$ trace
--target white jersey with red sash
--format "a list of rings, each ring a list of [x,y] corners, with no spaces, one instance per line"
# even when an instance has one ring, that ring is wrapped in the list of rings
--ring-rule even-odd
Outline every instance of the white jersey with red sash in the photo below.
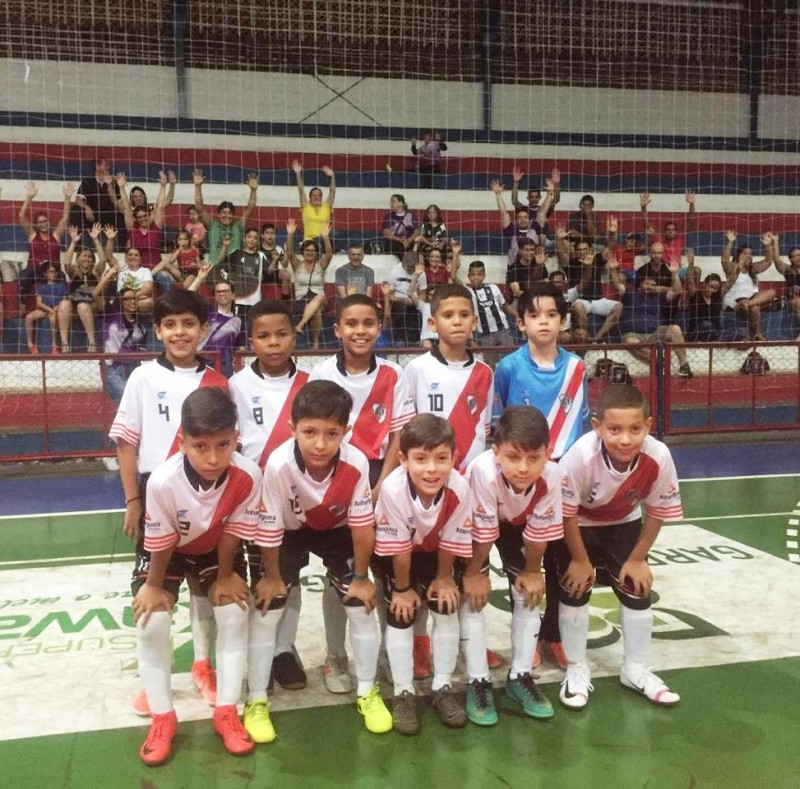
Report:
[[[472,554],[472,506],[468,484],[457,471],[452,470],[445,486],[430,507],[425,508],[420,501],[405,468],[398,467],[387,476],[381,487],[375,509],[376,531],[375,554],[379,556],[390,556],[410,551],[435,552],[441,549],[458,556],[469,558]]]
[[[381,460],[385,457],[389,442],[390,433],[400,430],[415,414],[414,406],[401,368],[398,364],[373,356],[369,370],[363,373],[351,374],[346,371],[343,353],[340,352],[312,368],[309,380],[329,380],[342,386],[353,398],[353,406],[350,417],[351,429],[344,439],[364,453],[369,460]]]
[[[279,446],[292,437],[289,425],[292,404],[296,395],[309,379],[309,373],[297,369],[292,361],[287,375],[276,377],[265,376],[261,371],[257,358],[252,364],[236,373],[230,380],[231,395],[237,408],[239,430],[242,443],[242,453],[264,469],[269,455]]]
[[[213,386],[228,389],[228,380],[199,358],[197,366],[187,369],[174,367],[163,355],[152,361],[145,362],[133,371],[126,384],[118,410],[108,434],[115,442],[120,439],[138,448],[138,470],[140,474],[152,472],[159,464],[178,451],[177,435],[181,419],[181,409],[184,401],[189,394],[200,387]]]
[[[294,438],[279,446],[271,455],[264,471],[260,520],[256,543],[265,547],[277,547],[281,545],[284,531],[305,528],[324,531],[345,526],[353,528],[374,528],[374,518],[369,480],[369,472],[367,458],[353,446],[343,443],[333,465],[331,473],[322,481],[315,480],[308,474]]]
[[[459,468],[462,472],[471,461],[485,449],[486,438],[490,429],[493,398],[493,375],[490,367],[477,359],[468,351],[468,359],[464,362],[448,362],[437,348],[410,361],[406,366],[404,372],[417,413],[433,413],[446,419],[452,424],[455,431]]]
[[[149,551],[160,551],[174,546],[175,553],[185,555],[198,555],[208,553],[215,549],[224,532],[244,540],[252,540],[255,536],[259,520],[261,492],[261,473],[255,463],[238,453],[233,454],[231,465],[217,481],[207,489],[203,488],[200,478],[183,454],[177,453],[156,468],[149,477],[147,484],[147,508],[144,527],[144,548]]]
[[[521,529],[525,540],[532,542],[545,542],[563,538],[561,474],[558,464],[549,461],[545,464],[541,476],[525,491],[517,493],[504,477],[493,450],[488,450],[476,458],[468,467],[465,477],[470,487],[473,505],[473,541],[480,543],[494,543],[500,535],[499,523],[508,523]]]
[[[624,472],[613,468],[600,438],[593,432],[580,437],[559,463],[562,475],[563,510],[565,518],[577,515],[580,526],[597,526],[619,524],[636,520],[642,515],[641,504],[646,505],[648,514],[663,520],[678,520],[683,517],[681,499],[674,462],[667,446],[651,436],[647,436],[638,456]]]

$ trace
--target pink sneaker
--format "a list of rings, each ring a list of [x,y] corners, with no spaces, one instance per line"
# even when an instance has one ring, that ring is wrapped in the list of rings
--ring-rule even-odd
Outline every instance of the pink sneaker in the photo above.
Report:
[[[568,662],[562,643],[559,641],[553,642],[543,641],[543,653],[547,656],[561,669],[566,670]]]
[[[209,660],[194,661],[191,671],[192,679],[195,687],[201,697],[207,705],[214,707],[216,703],[216,673]]]
[[[141,717],[151,717],[152,714],[149,705],[148,699],[145,690],[141,689],[134,699],[132,706],[135,714]]]
[[[155,766],[164,763],[171,754],[171,746],[177,730],[177,720],[175,711],[164,714],[154,715],[148,735],[139,752],[141,760],[149,766]]]
[[[542,660],[541,647],[541,642],[537,640],[535,651],[533,658],[532,664],[532,668],[538,668],[541,664]]]
[[[503,658],[497,653],[491,650],[487,649],[487,657],[488,667],[491,669],[495,669],[501,667],[505,662]]]
[[[254,747],[254,742],[239,719],[236,705],[228,705],[215,708],[213,716],[213,727],[215,731],[222,739],[226,750],[233,755],[244,755],[251,752]]]

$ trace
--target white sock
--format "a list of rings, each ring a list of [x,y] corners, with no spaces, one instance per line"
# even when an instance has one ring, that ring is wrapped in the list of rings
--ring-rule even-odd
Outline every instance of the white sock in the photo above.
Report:
[[[375,617],[373,613],[368,614],[363,606],[345,606],[340,603],[340,608],[344,608],[350,631],[350,641],[353,657],[357,682],[357,696],[363,696],[374,686],[377,667],[377,660],[380,641]]]
[[[268,610],[264,616],[259,609],[252,607],[249,613],[248,627],[247,668],[248,701],[267,697],[267,689],[270,673],[275,652],[276,633],[282,613],[281,609],[273,610]]]
[[[248,613],[235,604],[213,607],[217,629],[216,650],[217,682],[217,707],[235,705],[240,699],[247,655]]]
[[[653,619],[652,609],[636,610],[620,605],[620,618],[623,634],[624,662],[626,666],[637,663],[640,668],[646,667],[649,661]]]
[[[428,607],[425,600],[423,599],[420,606],[417,610],[416,617],[413,627],[414,636],[424,636],[428,634],[427,629],[429,608]]]
[[[589,623],[589,603],[579,607],[571,606],[559,602],[559,625],[563,647],[569,663],[585,663],[587,659],[587,646]]]
[[[413,694],[415,693],[413,682],[413,627],[399,628],[387,624],[385,632],[385,644],[394,683],[394,696],[399,695],[403,692],[407,691]]]
[[[136,625],[137,637],[137,651],[138,665],[141,681],[147,696],[149,706],[153,714],[164,714],[172,711],[170,678],[172,657],[170,643],[171,612],[157,611],[150,615],[146,626],[142,628],[141,621]]]
[[[191,628],[193,644],[194,661],[203,661],[209,659],[214,636],[214,613],[208,597],[195,595],[190,592],[190,603],[189,607]]]
[[[276,638],[275,655],[286,652],[292,652],[296,639],[302,601],[301,588],[298,583],[290,591],[283,607]]]
[[[512,607],[511,632],[512,656],[510,674],[511,678],[515,678],[522,674],[530,673],[539,633],[541,622],[540,610],[538,606],[533,609],[526,607],[522,596],[512,584],[511,589]]]
[[[345,640],[348,615],[339,595],[333,586],[327,585],[323,591],[322,602],[322,607],[328,655],[342,657],[346,656]]]
[[[458,655],[459,639],[459,629],[458,616],[454,614],[441,614],[430,610],[433,622],[432,633],[433,669],[434,674],[431,687],[434,692],[451,683]]]
[[[460,628],[461,648],[465,657],[467,674],[470,681],[477,679],[490,679],[487,655],[487,626],[483,611],[474,612],[466,599],[460,607],[458,616]]]

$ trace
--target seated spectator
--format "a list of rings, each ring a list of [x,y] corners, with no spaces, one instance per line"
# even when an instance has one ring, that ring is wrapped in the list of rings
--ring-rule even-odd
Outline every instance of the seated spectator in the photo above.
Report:
[[[747,318],[749,338],[756,340],[765,340],[761,332],[761,309],[770,304],[777,294],[773,289],[759,290],[757,276],[767,270],[772,263],[773,247],[772,233],[766,233],[761,238],[764,245],[765,256],[762,260],[754,261],[752,248],[746,245],[738,248],[734,257],[730,256],[737,236],[733,230],[726,230],[726,240],[721,259],[722,266],[727,278],[727,289],[724,295],[724,307]]]
[[[321,236],[325,252],[320,256],[315,242],[311,240],[302,241],[300,256],[294,254],[294,234],[297,228],[296,223],[291,218],[287,223],[286,259],[292,268],[294,277],[294,293],[295,305],[302,307],[302,314],[295,328],[296,333],[302,334],[307,324],[310,328],[311,338],[310,349],[319,350],[322,328],[322,316],[325,308],[324,275],[333,255],[328,226],[321,227]]]
[[[701,271],[694,266],[694,249],[688,248],[687,253],[688,266],[686,278],[687,296],[688,334],[687,338],[691,342],[715,342],[721,340],[722,330],[722,320],[723,300],[721,292],[722,282],[720,276],[713,273],[708,275],[700,283]]]
[[[525,173],[519,167],[515,167],[512,172],[512,183],[511,200],[515,209],[522,207],[528,211],[531,222],[535,221],[539,212],[541,200],[541,190],[536,188],[528,188],[526,196],[527,203],[522,203],[519,199],[519,185]],[[547,211],[545,219],[549,218],[553,215],[555,207],[560,200],[560,171],[555,167],[550,175],[554,188],[551,203]],[[546,234],[545,224],[543,227]]]
[[[490,189],[494,192],[501,221],[501,227],[508,244],[508,265],[512,266],[522,243],[526,238],[543,245],[544,241],[542,228],[546,220],[547,212],[552,201],[552,197],[555,187],[551,179],[547,179],[547,194],[539,209],[535,220],[531,221],[528,210],[524,207],[515,208],[513,221],[507,209],[502,195],[504,187],[499,180],[491,180]]]
[[[594,197],[588,193],[580,198],[578,211],[570,213],[568,217],[568,232],[576,243],[582,241],[592,246],[598,242],[600,218],[594,210],[595,202]]]
[[[193,205],[188,208],[188,220],[184,226],[184,230],[192,235],[195,246],[201,251],[201,255],[205,250],[205,242],[207,231],[200,219],[199,213],[196,207]]]
[[[321,188],[313,187],[306,196],[302,174],[302,164],[297,160],[293,160],[291,165],[296,177],[303,227],[303,240],[315,240],[321,236],[321,230],[327,227],[330,235],[333,224],[333,208],[336,190],[335,175],[333,170],[328,166],[322,166],[321,171],[330,178],[330,185],[327,199],[323,200],[323,193]]]
[[[208,320],[208,332],[198,346],[198,351],[217,351],[220,355],[224,375],[229,378],[233,372],[233,358],[236,347],[245,343],[243,328],[246,321],[234,312],[234,292],[232,282],[217,281],[214,287],[215,308],[209,311]],[[210,270],[210,265],[202,268]]]
[[[390,213],[385,216],[383,223],[383,236],[388,247],[387,251],[401,259],[410,251],[415,239],[417,224],[413,214],[409,209],[402,194],[393,194],[390,199]],[[415,263],[413,258],[408,264],[413,267]]]
[[[522,242],[514,262],[506,271],[506,283],[509,287],[514,300],[518,300],[522,293],[533,284],[546,278],[546,261],[547,257],[544,247],[531,240],[526,238]]]
[[[340,299],[353,294],[369,295],[374,284],[374,270],[364,264],[364,249],[361,244],[351,243],[347,250],[348,263],[339,267],[335,273],[336,297]]]
[[[114,355],[145,352],[147,348],[149,325],[139,314],[137,294],[134,289],[124,288],[106,313],[103,326],[103,353]],[[139,360],[129,361],[117,358],[106,362],[106,389],[110,397],[118,404],[121,400],[125,385],[131,373],[139,364]]]
[[[441,211],[437,205],[433,204],[426,208],[424,216],[424,220],[417,230],[417,241],[421,252],[425,255],[432,249],[438,249],[443,251],[447,244],[447,229],[443,221]]]
[[[788,305],[792,308],[796,323],[800,326],[800,247],[796,246],[789,249],[788,256],[788,264],[783,261],[780,255],[779,244],[779,235],[771,234],[773,247],[772,259],[778,272],[783,275],[786,283],[785,290]]]
[[[70,202],[75,192],[74,184],[67,183],[63,188],[64,200],[62,214],[57,225],[54,229],[46,212],[36,212],[33,226],[29,219],[29,213],[33,200],[38,192],[36,184],[30,181],[25,184],[26,195],[19,212],[18,221],[29,243],[29,249],[27,266],[21,270],[19,280],[20,292],[24,296],[33,292],[37,283],[45,280],[43,263],[58,263],[61,258],[61,241],[69,219],[70,211]],[[59,277],[63,279],[63,274],[59,268]]]
[[[644,254],[644,249],[639,242],[639,236],[635,233],[630,233],[625,236],[624,246],[618,246],[613,250],[613,254],[619,262],[619,273],[627,279],[632,279],[635,275],[635,263],[637,258]]]
[[[683,250],[686,245],[686,236],[678,233],[677,226],[674,221],[668,221],[664,226],[662,234],[656,234],[655,230],[649,222],[648,215],[648,205],[653,201],[648,191],[640,194],[640,204],[644,231],[651,247],[654,242],[662,245],[664,251],[663,258],[665,263],[673,270],[680,270],[682,263],[682,256]],[[687,190],[685,194],[685,199],[688,205],[686,228],[686,234],[695,232],[697,227],[696,208],[696,200],[693,191]]]
[[[196,169],[193,173],[195,207],[201,222],[208,232],[207,241],[208,260],[213,266],[219,261],[223,253],[222,248],[224,238],[230,239],[225,254],[235,251],[242,248],[245,230],[257,202],[257,191],[259,183],[258,175],[254,173],[248,175],[246,182],[250,190],[248,201],[241,218],[235,216],[235,206],[229,201],[224,201],[218,205],[216,219],[210,215],[203,203],[202,186],[205,180],[202,170]]]
[[[118,186],[111,174],[111,168],[106,158],[100,157],[92,162],[93,175],[82,180],[75,196],[75,203],[71,213],[70,223],[83,231],[88,231],[96,222],[104,226],[113,226],[117,231],[116,239],[118,244],[125,245],[127,241],[127,235]]]
[[[603,293],[603,276],[616,269],[618,264],[611,251],[615,242],[618,227],[616,217],[610,216],[607,222],[607,231],[609,243],[601,252],[595,253],[592,245],[582,237],[575,245],[576,258],[564,261],[564,249],[563,240],[560,248],[559,259],[560,266],[571,277],[581,276],[575,285],[570,278],[570,289],[568,293],[568,300],[572,305],[572,313],[576,324],[573,331],[574,342],[580,343],[603,341],[614,328],[619,320],[622,310],[622,304],[617,300],[605,297]],[[597,332],[590,336],[588,315],[596,315],[605,319]],[[614,268],[609,267],[613,259]]]
[[[634,274],[635,288],[639,288],[644,277],[648,277],[656,281],[656,291],[664,297],[668,293],[674,292],[674,282],[673,273],[679,269],[673,268],[667,264],[664,258],[665,248],[661,242],[655,241],[650,246],[650,257]],[[662,298],[664,317],[668,322],[673,323],[677,321],[679,316],[682,291],[678,291],[676,297],[670,299]]]
[[[642,276],[634,290],[624,283],[622,279],[615,275],[615,280],[622,292],[623,313],[620,322],[623,342],[630,345],[649,344],[664,342],[672,344],[679,364],[678,375],[687,378],[694,377],[686,358],[682,329],[676,324],[665,322],[662,315],[663,302],[662,295],[658,293],[656,280],[649,276]],[[631,349],[631,353],[646,363],[650,364],[650,355],[648,351]],[[668,296],[675,297],[680,289],[680,282],[676,271],[674,275],[674,289]]]
[[[414,263],[412,257],[407,255],[390,270],[387,280],[391,290],[391,297],[392,345],[396,347],[417,347],[420,342],[420,312],[409,297],[409,289],[412,278],[419,267],[420,263]],[[427,291],[427,281],[424,266],[416,275],[415,286],[417,293]]]
[[[131,247],[126,250],[123,264],[120,268],[117,275],[117,294],[121,293],[123,289],[130,289],[136,292],[137,303],[137,310],[140,314],[152,312],[154,301],[154,286],[152,272],[141,265],[141,256],[139,250]]]
[[[419,331],[419,342],[422,348],[430,351],[438,342],[438,334],[431,328],[431,320],[430,301],[437,286],[429,285],[423,290],[418,290],[420,279],[426,276],[424,263],[420,260],[416,265],[409,284],[407,297],[411,305],[418,311]]]
[[[424,265],[428,287],[446,283],[452,281],[458,282],[458,268],[460,264],[460,252],[461,246],[455,240],[452,245],[454,252],[454,256],[450,262],[446,265],[444,251],[439,249],[430,249],[426,260],[424,255],[420,255],[419,259]],[[459,254],[455,253],[456,244],[458,246]]]
[[[412,154],[416,157],[416,170],[420,176],[420,187],[425,188],[433,188],[433,176],[442,172],[442,155],[447,149],[447,144],[443,141],[439,132],[431,130],[424,132],[419,140],[412,142],[411,147]]]
[[[482,261],[477,260],[470,263],[468,271],[468,279],[477,319],[476,333],[478,346],[486,348],[491,347],[512,347],[516,344],[512,336],[507,316],[516,322],[518,315],[516,308],[506,302],[505,298],[497,285],[485,282],[485,266]],[[493,368],[499,360],[501,355],[484,352],[484,361]]]
[[[69,296],[72,306],[83,326],[87,339],[87,353],[96,353],[95,315],[100,313],[104,306],[104,291],[113,274],[102,280],[101,268],[93,251],[85,248],[78,248],[82,236],[76,227],[70,225],[69,232],[71,243],[63,257],[63,262],[69,281]],[[102,250],[99,239],[102,229],[98,223],[88,232],[102,256]]]
[[[549,274],[548,279],[564,296],[566,301],[569,289],[569,285],[566,273],[559,269],[553,271]],[[558,341],[559,345],[571,344],[574,340],[572,328],[572,312],[569,310],[563,322],[559,334]]]
[[[159,173],[160,181],[159,191],[152,214],[146,204],[133,208],[126,192],[127,176],[123,173],[118,173],[116,179],[127,232],[127,246],[138,249],[141,259],[141,265],[152,272],[154,281],[158,285],[162,295],[166,294],[173,285],[173,277],[159,265],[162,259],[162,230],[164,222],[164,209],[167,179],[166,175],[163,171]]]
[[[45,281],[36,285],[36,307],[25,315],[24,323],[27,343],[29,352],[34,355],[40,353],[34,339],[34,324],[46,318],[50,325],[52,344],[52,353],[59,353],[58,337],[61,341],[60,351],[69,354],[69,337],[71,309],[66,281],[59,279],[60,269],[56,264],[49,262],[42,265]]]
[[[202,258],[200,251],[195,244],[194,235],[184,230],[176,234],[173,251],[161,260],[152,270],[154,279],[159,285],[162,295],[170,289],[163,286],[163,271],[170,279],[172,283],[181,284],[188,289],[197,276]]]
[[[286,264],[284,247],[277,244],[277,235],[276,226],[272,223],[263,223],[260,229],[260,251],[264,253],[269,261],[267,268],[263,273],[262,283],[280,285],[282,297],[289,298],[291,294],[291,273]]]

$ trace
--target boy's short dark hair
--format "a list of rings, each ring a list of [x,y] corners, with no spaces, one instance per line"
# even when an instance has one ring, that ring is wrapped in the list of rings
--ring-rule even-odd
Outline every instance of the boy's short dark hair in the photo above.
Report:
[[[235,207],[233,203],[229,201],[224,201],[219,204],[217,208],[218,212],[220,212],[224,209],[227,208],[231,210],[231,212],[235,212]]]
[[[479,260],[475,260],[469,264],[468,270],[470,271],[474,269],[479,269],[485,271],[485,264]]]
[[[594,197],[590,194],[584,194],[580,199],[579,204],[585,202],[589,202],[593,207],[595,203],[595,201]]]
[[[349,393],[336,383],[325,380],[317,380],[306,383],[293,400],[291,414],[292,421],[296,426],[301,419],[320,419],[331,420],[344,427],[348,425],[353,402],[352,398]]]
[[[196,316],[201,325],[208,323],[208,304],[196,292],[183,289],[173,288],[156,301],[153,311],[153,320],[155,325],[159,325],[163,319],[170,315],[175,315],[188,312]]]
[[[568,312],[568,306],[565,298],[562,292],[551,281],[538,281],[525,290],[519,298],[518,311],[521,317],[528,313],[535,312],[536,300],[541,297],[549,297],[553,298],[557,310],[563,321],[566,317]]]
[[[511,444],[523,450],[536,450],[549,445],[549,428],[545,416],[536,408],[529,406],[508,406],[503,412],[496,426],[493,440],[496,447],[506,443]]]
[[[288,307],[285,303],[275,300],[261,300],[249,308],[247,314],[247,321],[248,331],[252,332],[254,322],[261,317],[271,315],[284,315],[290,327],[293,331],[292,315]]]
[[[237,422],[237,413],[235,405],[227,391],[219,387],[201,387],[189,394],[182,404],[181,413],[181,429],[184,436],[191,437],[207,436],[225,430],[235,430]]]
[[[267,230],[269,229],[276,230],[276,226],[275,224],[270,222],[266,222],[261,225],[260,230],[260,234],[262,234]]]
[[[633,409],[642,410],[645,418],[650,416],[649,402],[635,385],[627,384],[611,384],[602,391],[599,397],[595,413],[598,420],[602,420],[607,409]]]
[[[422,413],[412,418],[401,430],[399,444],[400,451],[406,456],[411,450],[420,448],[430,450],[442,445],[447,445],[453,453],[456,447],[454,430],[452,424],[448,421],[431,413]]]
[[[442,301],[451,298],[460,298],[464,299],[469,303],[471,312],[474,312],[474,306],[470,292],[464,285],[453,283],[444,283],[446,284],[437,285],[434,293],[430,300],[431,316],[435,315],[439,308]]]
[[[335,320],[338,325],[342,314],[347,308],[360,305],[369,307],[373,309],[378,320],[381,318],[378,306],[373,299],[363,294],[351,294],[337,301],[335,311]]]

